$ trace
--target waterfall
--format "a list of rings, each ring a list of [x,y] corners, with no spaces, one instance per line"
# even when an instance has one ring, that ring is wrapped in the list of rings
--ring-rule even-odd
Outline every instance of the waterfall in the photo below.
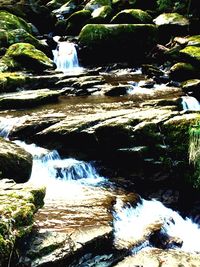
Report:
[[[190,96],[183,96],[182,99],[182,106],[183,110],[188,110],[199,111],[200,109],[200,104],[198,100],[194,97]]]
[[[80,69],[78,59],[77,52],[74,44],[66,41],[62,42],[58,42],[57,48],[51,52],[53,52],[53,60],[57,67],[57,70],[60,71],[64,72],[64,73],[73,71],[79,69]]]
[[[200,252],[200,230],[199,225],[195,223],[189,218],[184,219],[176,212],[171,209],[164,206],[161,202],[154,200],[143,200],[135,208],[131,206],[123,207],[122,203],[116,203],[114,215],[114,222],[113,222],[115,237],[116,242],[121,242],[127,245],[144,240],[140,246],[144,247],[149,245],[144,238],[148,239],[152,234],[153,227],[160,227],[160,234],[173,238],[180,241],[179,245],[180,245],[182,250],[189,252]],[[147,232],[149,228],[151,232]]]
[[[8,118],[0,118],[0,137],[2,137],[6,139],[10,138],[9,137],[9,135],[13,128],[15,126],[19,123],[21,123],[24,119],[25,121],[25,119],[26,116],[19,118],[20,117]]]
[[[31,153],[33,157],[33,164],[31,176],[29,182],[35,184],[39,185],[43,185],[47,187],[47,197],[55,198],[59,197],[60,198],[68,194],[70,190],[74,190],[76,185],[76,191],[79,187],[80,192],[80,185],[90,185],[95,186],[100,184],[106,182],[106,178],[100,176],[92,165],[91,163],[74,159],[74,158],[61,159],[60,155],[56,150],[50,151],[46,149],[39,147],[34,144],[27,144],[24,142],[16,140],[15,143],[20,146],[24,148],[27,152]]]

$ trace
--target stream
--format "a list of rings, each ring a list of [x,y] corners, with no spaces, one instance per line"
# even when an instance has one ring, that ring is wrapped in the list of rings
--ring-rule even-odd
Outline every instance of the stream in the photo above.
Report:
[[[152,248],[175,249],[193,253],[200,253],[200,224],[196,223],[190,218],[183,218],[178,212],[166,207],[159,201],[155,199],[143,199],[136,195],[129,200],[127,192],[109,178],[100,173],[98,163],[93,160],[89,161],[75,157],[67,157],[60,155],[60,151],[40,147],[31,142],[27,143],[19,140],[12,141],[33,155],[32,173],[28,183],[45,186],[46,190],[45,204],[43,208],[39,210],[35,217],[35,226],[39,234],[49,233],[66,234],[80,245],[86,241],[86,249],[69,259],[65,259],[51,264],[49,259],[48,264],[42,263],[38,266],[87,267],[105,267],[114,266],[127,255],[133,255],[142,250]],[[120,106],[128,110],[133,107],[132,101],[136,99],[135,106],[139,106],[141,100],[140,96],[131,94],[126,96],[113,99],[100,96],[78,97],[60,97],[60,104],[52,104],[29,110],[14,110],[1,112],[0,136],[9,139],[13,128],[34,114],[37,118],[41,115],[62,117],[79,113],[82,117],[86,113],[95,114],[97,106],[100,113],[102,108],[102,113],[112,108],[117,110]],[[56,59],[59,71],[68,68],[79,67],[77,60],[73,58],[73,64]],[[192,102],[190,98],[186,105],[186,98],[184,98],[183,109],[189,110],[191,101],[191,109],[197,110],[199,104]],[[98,241],[96,247],[91,243],[87,242],[97,238],[94,231],[102,231],[102,236],[108,235]],[[58,57],[59,49],[54,52],[54,57]],[[23,255],[21,263],[29,256]],[[60,45],[61,50],[66,45]]]

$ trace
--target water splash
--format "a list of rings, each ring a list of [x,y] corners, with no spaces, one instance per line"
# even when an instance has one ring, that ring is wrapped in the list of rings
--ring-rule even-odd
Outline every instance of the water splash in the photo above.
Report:
[[[53,60],[57,67],[57,70],[60,71],[64,72],[64,73],[73,71],[78,70],[80,70],[80,68],[77,53],[76,49],[74,44],[66,41],[64,42],[58,42],[58,44],[56,49],[52,51],[53,53]]]
[[[188,252],[200,252],[200,229],[198,224],[193,223],[193,221],[188,218],[184,219],[176,212],[170,209],[165,207],[161,202],[154,200],[149,201],[147,200],[142,200],[135,208],[130,206],[124,208],[121,203],[117,203],[115,209],[113,227],[114,225],[115,239],[116,243],[120,242],[125,246],[131,247],[130,245],[134,246],[142,241],[145,242],[151,235],[154,229],[158,229],[158,225],[162,233],[177,240],[177,239],[181,240],[182,245],[181,249]]]
[[[194,97],[190,96],[183,96],[182,99],[182,106],[183,110],[199,111],[200,109],[200,104],[198,100]]]
[[[32,173],[29,182],[39,185],[43,185],[47,186],[47,196],[52,198],[57,197],[61,198],[70,192],[70,188],[73,192],[73,190],[78,188],[77,185],[90,185],[95,186],[105,182],[106,178],[100,176],[92,165],[91,163],[77,160],[72,158],[65,159],[61,159],[60,155],[56,150],[50,151],[46,149],[39,147],[34,144],[27,144],[21,141],[15,141],[16,144],[22,147],[27,151],[32,154],[33,158],[33,162]]]
[[[13,128],[17,125],[21,123],[25,120],[26,116],[20,118],[19,117],[9,118],[0,118],[0,136],[6,139],[9,139],[9,136]]]

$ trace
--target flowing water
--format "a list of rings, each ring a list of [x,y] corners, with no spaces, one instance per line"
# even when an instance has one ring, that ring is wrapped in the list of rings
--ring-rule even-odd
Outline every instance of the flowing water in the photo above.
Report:
[[[198,100],[194,97],[190,96],[183,96],[182,99],[182,104],[183,110],[199,111],[200,109],[200,104]]]
[[[72,72],[73,70],[73,74],[76,70],[79,70],[80,72],[79,60],[78,62],[77,52],[74,44],[66,41],[62,42],[58,42],[57,48],[51,52],[53,52],[53,60],[57,67],[57,70],[65,73],[68,72]]]

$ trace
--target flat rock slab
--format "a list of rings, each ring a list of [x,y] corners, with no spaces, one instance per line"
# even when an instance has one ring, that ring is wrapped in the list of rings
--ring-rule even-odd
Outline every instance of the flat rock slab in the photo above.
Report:
[[[172,250],[165,250],[149,248],[146,250],[142,250],[137,254],[126,258],[121,262],[114,266],[117,267],[137,267],[135,266],[142,267],[175,267],[179,266],[184,267],[196,267],[200,266],[200,255],[198,254],[188,253],[181,251],[170,249]]]
[[[138,202],[138,195],[134,194],[125,195],[123,192],[116,192],[96,187],[88,187],[80,185],[67,183],[65,182],[61,187],[59,191],[54,185],[52,190],[47,188],[47,193],[44,207],[37,213],[36,217],[37,233],[33,236],[31,241],[29,244],[29,249],[22,260],[29,259],[33,267],[46,266],[51,263],[57,266],[68,266],[67,263],[72,261],[72,260],[80,258],[80,253],[88,253],[88,251],[94,252],[102,245],[101,249],[104,250],[111,244],[111,240],[113,237],[111,224],[113,219],[112,214],[113,205],[119,197],[123,201]]]
[[[44,89],[40,89],[38,90],[22,91],[15,93],[4,94],[0,95],[0,109],[13,109],[28,108],[44,104],[55,102],[57,101],[59,96],[63,93],[63,91]]]

